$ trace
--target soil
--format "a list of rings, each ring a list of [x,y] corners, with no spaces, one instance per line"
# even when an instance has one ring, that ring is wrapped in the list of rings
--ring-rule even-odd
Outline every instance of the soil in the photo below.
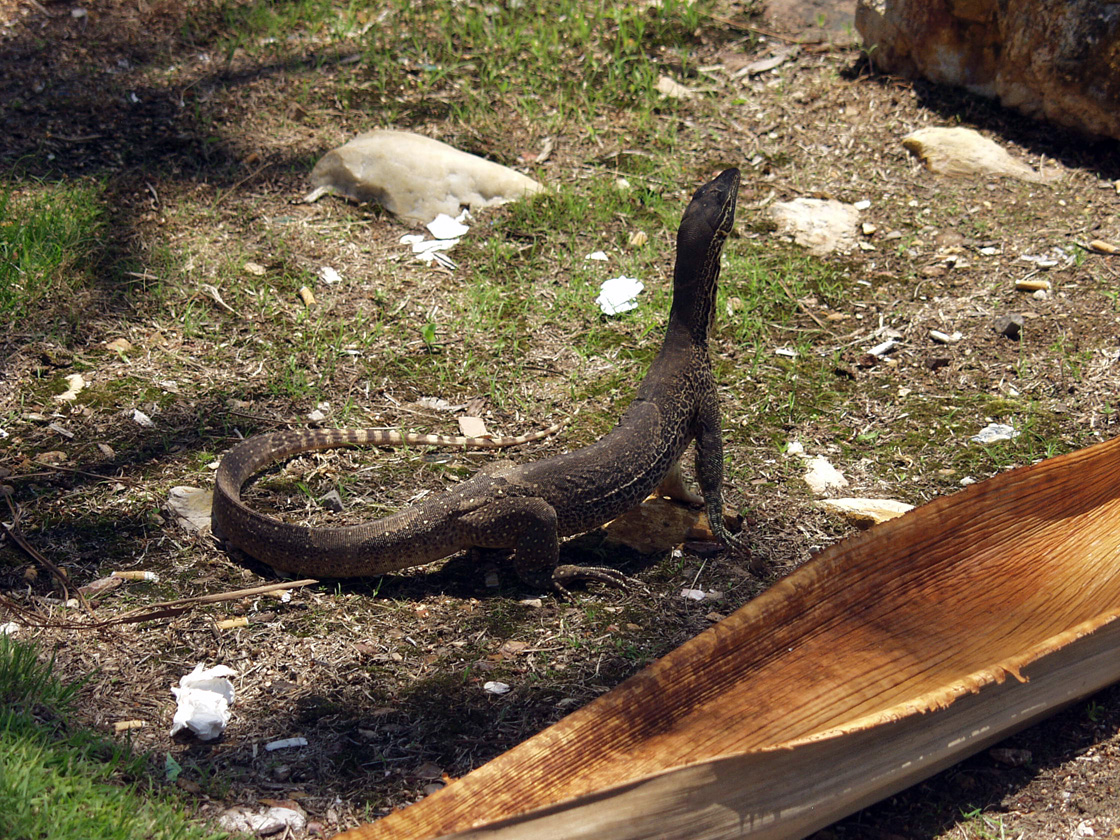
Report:
[[[763,220],[766,204],[803,195],[871,202],[863,248],[832,258],[850,272],[842,304],[804,297],[801,323],[844,383],[842,412],[786,423],[781,441],[753,433],[750,382],[730,387],[725,409],[731,504],[748,509],[752,564],[722,558],[610,556],[648,591],[581,590],[574,605],[532,595],[463,557],[375,582],[246,597],[164,619],[96,631],[69,626],[48,571],[6,540],[0,544],[0,619],[48,625],[21,631],[54,652],[63,674],[87,677],[80,722],[107,731],[120,720],[146,723],[123,737],[184,767],[176,786],[200,815],[215,816],[233,804],[294,800],[311,818],[307,833],[330,834],[396,808],[493,757],[610,688],[753,596],[849,529],[821,512],[774,447],[794,438],[843,462],[853,495],[884,495],[918,503],[1000,470],[1117,435],[1119,259],[1092,255],[1079,246],[1095,238],[1120,243],[1120,156],[1115,143],[1086,140],[955,90],[873,74],[844,34],[849,4],[835,3],[797,18],[798,4],[782,4],[769,22],[727,6],[698,37],[696,65],[711,69],[719,109],[684,114],[680,154],[692,157],[697,178],[730,161],[745,171],[740,238],[776,248],[789,247]],[[363,308],[407,298],[410,312],[458,304],[457,294],[399,259],[401,226],[376,210],[331,201],[296,205],[316,156],[369,126],[368,115],[324,99],[317,109],[296,104],[346,70],[346,55],[326,52],[295,66],[212,52],[223,21],[217,5],[109,0],[84,9],[48,0],[0,0],[0,163],[20,179],[107,180],[111,214],[101,259],[133,268],[58,306],[55,318],[13,325],[0,339],[0,417],[14,417],[0,456],[27,541],[83,585],[121,567],[158,571],[159,583],[135,582],[91,600],[108,614],[168,599],[252,587],[271,577],[177,526],[165,503],[170,487],[195,480],[240,431],[263,431],[307,415],[316,402],[252,386],[260,361],[223,348],[262,342],[282,347],[299,319],[235,320],[204,286],[218,282],[223,247],[258,253],[261,266],[287,283],[325,263],[370,282],[316,294],[339,324],[360,324]],[[977,756],[821,832],[819,838],[1079,837],[1120,835],[1120,688],[1113,687],[1008,740]],[[967,422],[952,446],[918,443],[932,417],[909,417],[898,401],[903,390],[937,400],[963,389],[986,395],[995,420],[1029,402],[1034,448],[1009,459],[964,460]],[[928,174],[899,144],[906,132],[927,125],[966,125],[994,139],[1021,161],[1060,175],[1046,186],[985,178],[950,180]],[[170,739],[170,685],[202,661],[236,669],[239,696],[230,733],[214,745]],[[571,350],[565,329],[545,324],[533,349],[541,380],[521,384],[516,408],[489,406],[488,420],[510,434],[573,410],[560,369],[596,370]],[[291,469],[326,483],[376,462],[387,474],[367,497],[394,505],[453,480],[448,469],[405,452],[301,458]],[[359,356],[328,371],[332,406],[362,402],[366,420],[393,425],[440,419],[383,367],[376,382]],[[513,165],[541,148],[534,126],[499,112],[485,131],[418,106],[399,124]],[[591,131],[561,135],[540,170],[551,183],[619,175],[610,165],[627,146],[625,134],[603,115]],[[104,380],[149,383],[60,419],[70,439],[34,417],[54,413],[51,385],[79,364]],[[198,288],[170,292],[150,269],[169,248],[196,255],[183,272]],[[800,38],[803,47],[777,70],[747,78],[734,75],[747,62]],[[1023,257],[1052,257],[1050,294],[1036,300],[1013,287],[1038,266]],[[726,593],[717,614],[676,594],[703,574],[704,586]],[[1018,343],[996,333],[991,323],[1010,311],[1025,315],[1024,337]],[[585,429],[512,457],[540,457],[604,431]],[[883,363],[865,353],[887,333],[895,329],[901,348]],[[260,486],[261,502],[309,513],[281,490]],[[265,752],[263,744],[297,734],[310,741],[305,749]],[[927,341],[930,328],[964,334],[952,348]],[[392,336],[409,354],[426,352],[419,334]],[[106,343],[124,336],[138,349],[127,355],[106,351]],[[491,679],[515,686],[500,698],[481,689]],[[130,419],[137,407],[158,422],[154,432]],[[466,474],[479,462],[464,455],[449,470]],[[568,552],[603,556],[595,539]],[[732,358],[736,349],[723,337],[712,351]],[[614,397],[594,394],[586,402],[598,411]],[[354,241],[322,233],[353,228]]]

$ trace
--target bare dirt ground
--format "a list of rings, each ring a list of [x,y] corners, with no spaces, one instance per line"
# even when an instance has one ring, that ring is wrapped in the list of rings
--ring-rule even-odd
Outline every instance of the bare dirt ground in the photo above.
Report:
[[[95,632],[66,628],[48,575],[8,541],[0,542],[0,592],[56,625],[25,632],[55,652],[64,674],[91,675],[81,721],[101,729],[129,719],[147,723],[129,734],[138,748],[178,760],[184,797],[208,817],[235,803],[294,799],[309,814],[312,832],[329,833],[384,813],[491,758],[613,686],[750,598],[847,530],[818,510],[777,447],[794,438],[842,465],[856,495],[884,495],[918,503],[1005,468],[1117,435],[1119,263],[1077,247],[1092,238],[1120,241],[1120,156],[1115,143],[1087,141],[955,91],[874,75],[836,30],[776,70],[747,81],[734,75],[745,63],[803,33],[795,22],[750,20],[754,31],[710,22],[696,43],[720,108],[666,112],[697,177],[678,188],[680,204],[703,175],[731,162],[745,169],[740,244],[788,249],[761,219],[766,202],[805,195],[869,201],[867,247],[836,258],[851,278],[839,299],[805,298],[794,330],[811,335],[828,371],[831,409],[764,425],[757,419],[761,377],[725,384],[730,503],[748,510],[751,550],[764,575],[726,558],[606,558],[644,581],[648,593],[581,592],[577,606],[527,594],[505,579],[498,591],[464,558],[375,582],[300,590],[287,603],[263,595],[158,621]],[[107,265],[128,265],[42,323],[10,324],[0,338],[0,414],[13,418],[0,457],[29,541],[82,585],[120,567],[157,570],[160,584],[131,584],[95,606],[110,610],[256,585],[268,574],[179,529],[164,508],[170,486],[205,483],[212,462],[241,432],[263,431],[306,416],[318,400],[297,388],[300,371],[322,372],[332,406],[361,403],[364,420],[409,426],[436,382],[400,385],[391,366],[359,353],[331,365],[306,354],[292,360],[292,391],[260,385],[255,345],[284,349],[300,322],[294,288],[319,264],[363,281],[317,294],[340,333],[321,336],[340,348],[367,308],[405,305],[403,316],[458,304],[457,291],[399,258],[401,227],[380,213],[335,202],[294,206],[318,154],[377,122],[377,116],[314,95],[347,70],[344,53],[325,53],[293,65],[212,53],[212,34],[177,2],[103,2],[76,16],[68,4],[0,0],[0,165],[24,178],[107,180],[110,215],[101,257]],[[1120,835],[1120,690],[1114,687],[1001,745],[1030,752],[1016,767],[984,753],[820,833],[821,838],[1065,838]],[[1027,163],[1061,172],[1051,185],[935,178],[910,159],[898,141],[915,127],[959,124],[977,128]],[[545,324],[531,349],[542,371],[489,419],[512,433],[575,411],[562,369],[600,376],[607,362],[571,353],[569,337],[582,326]],[[230,733],[215,745],[171,741],[169,686],[201,660],[237,669],[239,698]],[[463,125],[437,107],[416,107],[399,124],[511,164],[541,148],[533,126],[498,112],[490,125]],[[591,133],[572,126],[537,173],[552,183],[617,176],[618,152],[631,146],[623,116],[600,115]],[[374,462],[386,470],[373,496],[394,504],[447,483],[446,472],[409,454],[341,454],[300,463],[325,481]],[[202,287],[222,282],[224,249],[250,257],[277,279],[276,317],[231,316]],[[101,386],[102,401],[57,420],[73,437],[52,430],[54,384],[77,365]],[[989,417],[1020,423],[1026,434],[1016,446],[979,459],[963,442]],[[1052,294],[1038,300],[1014,291],[1014,282],[1037,267],[1022,256],[1052,256]],[[540,457],[592,439],[604,429],[582,429],[513,457]],[[676,597],[703,574],[703,585],[726,593],[716,611]],[[426,352],[419,334],[405,326],[378,340],[412,357]],[[1026,314],[1024,338],[1016,343],[994,333],[992,321],[1008,311]],[[867,362],[885,327],[902,341],[889,364]],[[619,359],[623,405],[642,365]],[[268,753],[263,743],[299,734],[307,749]],[[933,345],[929,329],[963,333],[959,346]],[[172,264],[194,285],[176,289],[160,275]],[[609,407],[616,393],[584,396],[585,411]],[[712,352],[734,363],[738,349],[723,335]],[[515,686],[501,698],[480,690],[492,678]],[[136,407],[157,420],[153,430],[128,420]],[[137,349],[122,356],[105,345],[122,336]],[[810,383],[784,396],[819,400]],[[241,628],[220,629],[217,620],[249,617]],[[667,272],[672,230],[659,240]],[[235,310],[258,305],[231,295]]]

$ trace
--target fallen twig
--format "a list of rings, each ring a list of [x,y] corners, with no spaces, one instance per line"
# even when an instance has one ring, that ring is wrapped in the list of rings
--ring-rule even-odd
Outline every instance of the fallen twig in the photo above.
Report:
[[[96,620],[92,622],[72,621],[56,621],[44,619],[0,594],[0,603],[24,620],[29,626],[58,629],[102,629],[114,626],[155,620],[177,616],[199,605],[224,602],[280,590],[298,588],[319,583],[315,578],[289,582],[281,582],[228,592],[205,595],[156,603],[134,609],[112,618]]]
[[[31,558],[48,569],[59,583],[63,592],[64,600],[68,600],[72,597],[70,593],[68,576],[66,572],[55,564],[27,541],[18,527],[20,513],[8,493],[4,495],[12,515],[12,523],[0,523],[11,540]],[[92,616],[93,611],[88,602],[80,591],[75,590],[74,594],[84,610]]]

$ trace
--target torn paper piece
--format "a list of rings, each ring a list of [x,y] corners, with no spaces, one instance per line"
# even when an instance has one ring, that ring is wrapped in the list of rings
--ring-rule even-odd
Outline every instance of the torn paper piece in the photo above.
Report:
[[[469,231],[469,227],[444,213],[440,213],[430,222],[425,226],[436,240],[448,240],[460,238]]]
[[[317,277],[327,284],[335,284],[341,282],[342,278],[337,270],[330,266],[321,266],[317,272]]]
[[[605,315],[616,315],[637,308],[636,296],[644,289],[644,284],[639,280],[622,276],[604,281],[596,301]]]
[[[411,246],[413,252],[418,260],[429,263],[435,261],[450,267],[454,267],[454,262],[440,252],[450,250],[459,243],[459,239],[439,239],[429,240],[419,235],[412,234],[403,236],[400,241]]]
[[[63,402],[75,400],[79,392],[85,388],[87,384],[81,374],[76,373],[67,376],[65,380],[68,386],[67,390],[63,393],[54,396],[54,400]]]

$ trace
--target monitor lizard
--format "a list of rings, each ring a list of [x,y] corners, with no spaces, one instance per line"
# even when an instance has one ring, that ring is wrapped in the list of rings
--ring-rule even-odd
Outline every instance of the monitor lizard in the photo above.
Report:
[[[512,550],[514,569],[527,585],[564,591],[564,584],[585,577],[625,587],[626,577],[614,569],[558,564],[559,538],[594,529],[637,505],[666,479],[680,475],[675,468],[688,443],[696,441],[696,472],[714,536],[730,548],[738,541],[724,525],[722,500],[723,458],[719,410],[708,350],[708,334],[713,322],[722,247],[733,225],[740,174],[730,168],[698,189],[685,211],[678,231],[672,306],[664,342],[636,396],[611,432],[586,447],[535,462],[491,464],[466,482],[394,514],[368,523],[329,527],[310,527],[283,522],[251,509],[239,499],[242,485],[254,474],[273,463],[303,452],[359,444],[399,444],[405,440],[382,431],[346,430],[285,431],[254,436],[234,446],[221,460],[216,476],[212,516],[214,535],[283,573],[335,578],[374,576],[431,562],[469,548]],[[511,438],[478,443],[472,445],[509,445]]]

